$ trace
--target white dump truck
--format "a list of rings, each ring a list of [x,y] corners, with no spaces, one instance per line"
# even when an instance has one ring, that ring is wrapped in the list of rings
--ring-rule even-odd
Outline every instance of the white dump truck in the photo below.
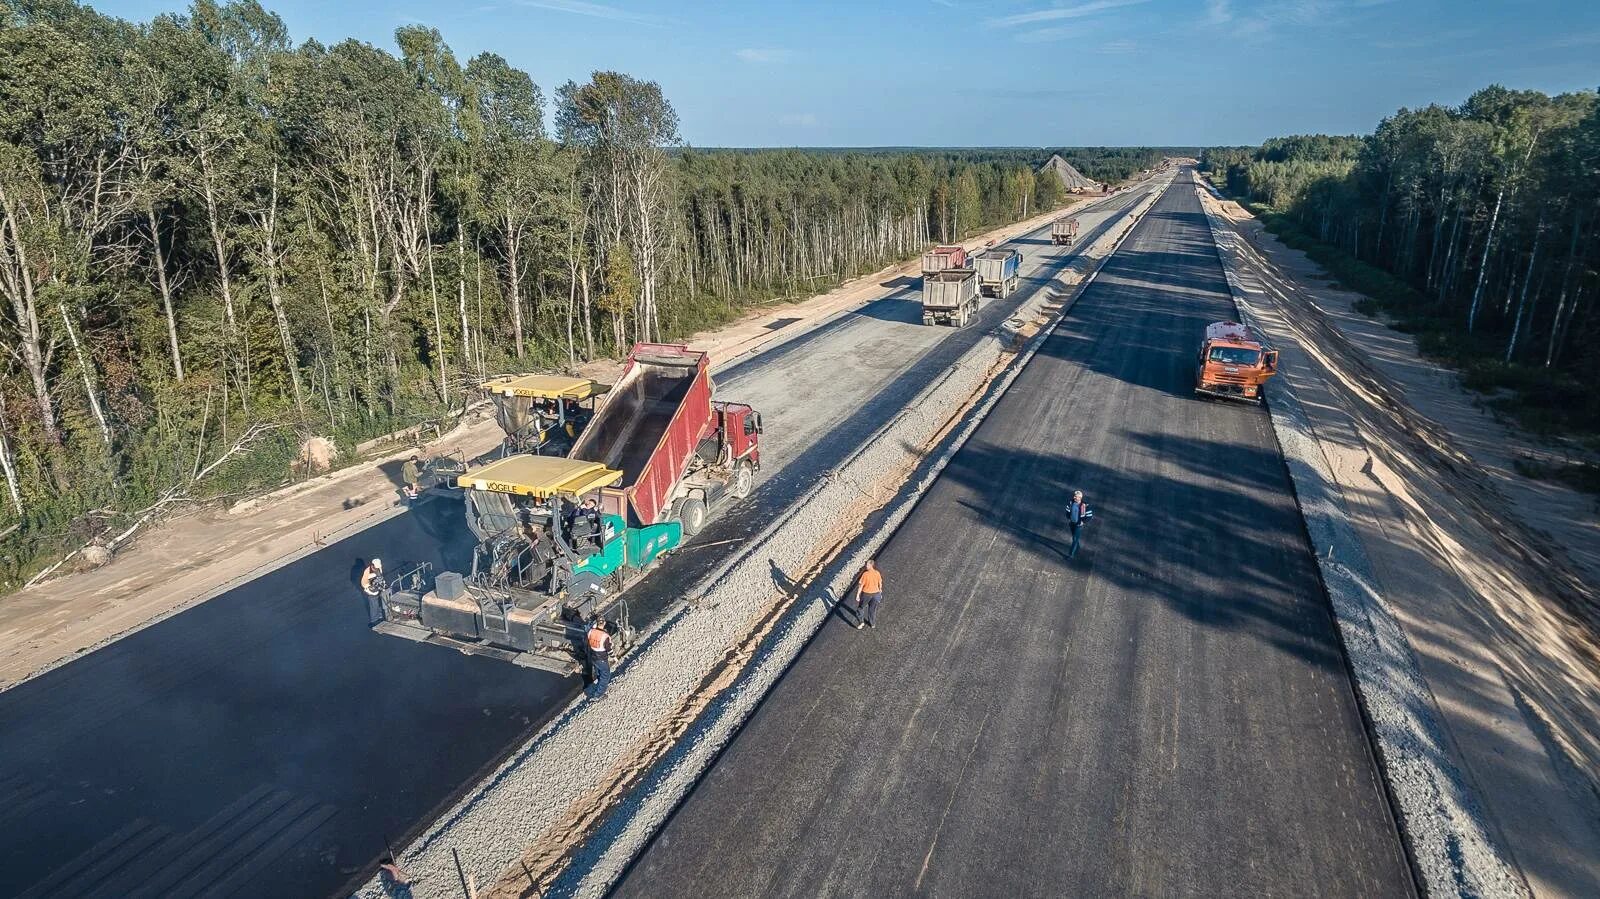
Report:
[[[984,252],[975,257],[975,270],[978,275],[980,293],[984,295],[1004,299],[1020,285],[1021,251],[992,249]]]
[[[978,272],[970,268],[948,269],[924,275],[922,289],[923,311],[923,324],[948,324],[958,328],[964,326],[977,312],[980,300]]]

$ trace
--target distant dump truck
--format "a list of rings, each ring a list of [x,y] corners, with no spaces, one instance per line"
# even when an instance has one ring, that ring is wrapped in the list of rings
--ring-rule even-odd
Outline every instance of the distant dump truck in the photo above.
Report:
[[[999,298],[1004,298],[1017,288],[1020,282],[1020,265],[1022,261],[1022,254],[1016,250],[988,250],[975,257],[975,270],[978,275],[980,293]]]
[[[1051,229],[1051,240],[1054,245],[1070,245],[1074,243],[1079,230],[1079,221],[1075,218],[1063,218],[1053,221]]]
[[[1196,394],[1260,402],[1265,382],[1276,373],[1278,353],[1259,330],[1237,322],[1225,321],[1207,325],[1198,355],[1195,388]]]
[[[925,274],[923,278],[922,296],[923,300],[923,321],[924,325],[947,324],[962,328],[976,313],[980,302],[979,279],[978,274],[973,268],[949,269]]]
[[[924,254],[922,260],[922,273],[925,275],[950,269],[962,269],[967,267],[968,257],[966,250],[960,246],[938,246]]]

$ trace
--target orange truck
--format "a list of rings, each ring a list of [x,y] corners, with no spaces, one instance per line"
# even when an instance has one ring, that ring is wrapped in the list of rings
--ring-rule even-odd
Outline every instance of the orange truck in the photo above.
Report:
[[[1278,352],[1259,330],[1238,322],[1224,321],[1207,326],[1198,356],[1195,389],[1197,394],[1260,402],[1265,382],[1277,372]]]

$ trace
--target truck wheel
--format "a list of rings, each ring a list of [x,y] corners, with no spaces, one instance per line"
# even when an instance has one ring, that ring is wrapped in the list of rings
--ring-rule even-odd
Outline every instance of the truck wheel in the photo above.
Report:
[[[682,501],[677,514],[685,535],[690,536],[698,533],[705,525],[707,517],[707,511],[704,501],[696,497],[691,497]]]
[[[735,466],[734,476],[730,492],[735,499],[742,500],[748,497],[753,489],[754,472],[752,467],[747,461],[741,461]]]

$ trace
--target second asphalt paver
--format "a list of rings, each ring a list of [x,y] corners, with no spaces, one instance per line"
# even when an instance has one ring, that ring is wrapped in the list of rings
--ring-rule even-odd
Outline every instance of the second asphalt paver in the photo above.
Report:
[[[620,896],[1127,895],[1411,895],[1414,889],[1282,462],[1264,410],[1194,400],[1191,348],[1207,322],[1232,316],[1214,251],[1192,191],[1174,190],[1162,197],[879,557],[887,585],[878,629],[860,632],[840,621],[826,627],[617,888]],[[1084,488],[1099,514],[1077,559],[1068,561],[1064,506],[1073,488]]]

